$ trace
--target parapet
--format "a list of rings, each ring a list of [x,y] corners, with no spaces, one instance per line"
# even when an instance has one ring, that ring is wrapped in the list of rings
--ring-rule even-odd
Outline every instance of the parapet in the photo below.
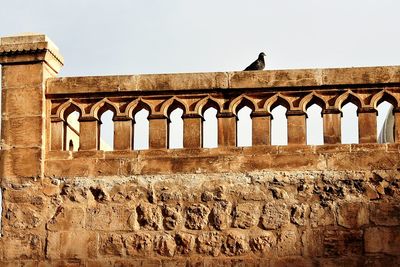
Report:
[[[58,266],[235,266],[242,264],[248,266],[397,266],[400,261],[399,201],[400,197],[400,66],[290,70],[76,77],[55,77],[64,62],[55,45],[43,34],[0,38],[0,61],[2,68],[2,146],[0,152],[0,175],[3,193],[2,236],[0,240],[0,265],[24,264]],[[392,105],[394,125],[392,129],[393,142],[381,144],[377,140],[377,106],[385,101]],[[342,144],[342,106],[351,102],[357,107],[358,144]],[[307,109],[315,104],[321,108],[323,145],[307,145]],[[287,145],[276,145],[271,142],[273,111],[278,105],[286,109]],[[218,145],[214,148],[204,148],[204,113],[209,107],[216,110]],[[238,143],[238,113],[244,106],[251,110],[251,146],[241,147]],[[148,149],[135,149],[136,114],[144,109],[148,112]],[[114,145],[110,151],[100,150],[101,116],[108,111],[112,112]],[[171,113],[178,108],[183,111],[183,148],[171,148]],[[72,125],[67,118],[73,113],[77,114],[76,125]]]

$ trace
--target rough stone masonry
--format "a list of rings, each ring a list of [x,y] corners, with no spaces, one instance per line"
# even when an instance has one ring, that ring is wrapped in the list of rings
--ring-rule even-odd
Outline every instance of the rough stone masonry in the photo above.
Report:
[[[0,38],[0,61],[2,68],[2,146],[0,153],[0,175],[3,194],[2,233],[0,240],[0,266],[396,266],[400,265],[400,160],[399,127],[400,67],[383,67],[369,68],[190,74],[89,77],[55,77],[64,62],[56,47],[44,34]],[[394,106],[395,126],[395,144],[376,144],[376,105],[387,100]],[[340,108],[349,101],[358,105],[360,144],[340,144]],[[319,103],[323,108],[325,145],[319,146],[306,145],[305,108],[312,103]],[[271,109],[279,103],[287,107],[289,145],[275,146],[269,144]],[[210,105],[218,110],[218,148],[208,149],[201,147],[201,111]],[[150,149],[141,151],[132,150],[133,116],[140,108],[149,108]],[[236,147],[236,112],[243,104],[252,107],[253,147]],[[169,110],[178,106],[184,109],[184,137],[184,149],[169,149],[167,143]],[[100,151],[98,146],[99,116],[106,110],[114,110],[114,151]],[[68,151],[65,140],[66,116],[73,111],[80,111],[79,152]]]

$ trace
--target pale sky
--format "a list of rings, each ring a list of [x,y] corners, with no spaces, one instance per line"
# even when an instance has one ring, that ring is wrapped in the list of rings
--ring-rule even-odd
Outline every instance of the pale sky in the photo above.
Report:
[[[240,1],[236,0],[193,1],[185,0],[159,0],[143,1],[121,0],[112,1],[98,0],[70,0],[66,1],[46,0],[27,1],[11,0],[0,4],[0,36],[11,35],[24,32],[38,32],[47,34],[57,45],[65,59],[65,65],[59,76],[75,76],[156,73],[230,71],[242,70],[256,58],[259,52],[264,51],[267,55],[267,69],[314,68],[389,65],[400,65],[400,1],[396,0],[253,0]]]

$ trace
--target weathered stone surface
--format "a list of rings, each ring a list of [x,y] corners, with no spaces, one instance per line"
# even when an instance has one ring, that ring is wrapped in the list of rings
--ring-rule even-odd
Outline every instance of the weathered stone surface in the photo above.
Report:
[[[123,256],[124,254],[124,243],[120,234],[115,234],[111,233],[113,234],[103,234],[100,236],[99,245],[99,252],[101,255],[108,256]]]
[[[365,203],[343,202],[339,204],[338,209],[338,224],[344,227],[349,228],[357,228],[369,223],[369,213],[367,207]]]
[[[367,253],[384,253],[392,255],[400,255],[400,230],[398,227],[394,228],[384,227],[370,227],[365,230],[364,239],[365,244],[364,248]]]
[[[291,209],[291,222],[298,225],[304,225],[306,224],[309,211],[308,210],[308,206],[304,204],[299,204],[297,205],[293,205]]]
[[[185,224],[186,228],[194,230],[198,230],[202,229],[207,225],[209,212],[209,208],[201,204],[196,204],[188,207],[187,206],[186,213],[186,219]]]
[[[160,208],[158,206],[150,204],[142,203],[137,208],[138,219],[139,225],[145,229],[154,230],[158,230],[162,228],[162,217]]]
[[[278,229],[285,225],[289,223],[289,208],[283,203],[269,203],[265,205],[264,205],[260,221],[263,228],[267,230],[271,230]]]
[[[363,252],[363,232],[360,230],[349,230],[345,231],[337,230],[326,230],[324,233],[324,255],[329,257],[333,257],[347,255],[361,255]]]
[[[221,236],[216,232],[206,232],[204,233],[199,235],[196,241],[197,245],[197,249],[199,253],[215,256],[218,256],[221,252],[221,250],[223,242],[223,237]]]
[[[136,212],[133,206],[130,207],[126,205],[112,204],[105,205],[103,204],[99,204],[92,207],[88,207],[86,210],[87,218],[85,228],[93,230],[106,230],[110,231],[127,230],[135,230],[139,229]]]
[[[177,252],[184,255],[190,254],[193,250],[194,252],[195,244],[195,236],[190,234],[182,233],[177,233],[175,236],[175,240],[177,247]]]
[[[163,221],[164,229],[169,230],[173,230],[181,227],[183,223],[183,221],[181,213],[181,207],[179,206],[173,207],[175,206],[164,206],[162,211],[163,215]]]
[[[127,255],[133,256],[138,255],[149,255],[153,249],[153,237],[149,234],[143,233],[139,233],[137,234],[127,235],[123,236],[124,245],[125,245],[127,253]]]
[[[269,232],[262,232],[262,234],[255,236],[254,236],[250,238],[250,246],[253,252],[257,252],[268,253],[272,252],[275,247],[277,242],[276,237],[273,233],[268,231]]]
[[[210,222],[213,227],[218,230],[224,230],[228,228],[229,228],[231,221],[231,215],[230,217],[232,207],[230,203],[226,201],[220,201],[215,203],[210,215]]]
[[[249,252],[250,248],[248,244],[248,242],[247,237],[242,234],[236,233],[232,233],[228,234],[223,244],[223,250],[224,254],[231,256],[238,256]]]
[[[388,203],[372,203],[370,206],[370,219],[374,224],[382,226],[393,226],[400,225],[400,204]]]
[[[176,249],[176,245],[175,241],[173,237],[169,235],[164,235],[160,236],[157,236],[154,241],[154,249],[159,255],[164,256],[168,256],[172,257],[174,254]]]
[[[250,203],[241,203],[236,206],[235,209],[234,217],[233,222],[233,226],[236,227],[244,229],[250,228],[258,224],[260,214],[258,206],[254,204]]]
[[[277,240],[277,251],[279,256],[285,256],[300,255],[301,253],[301,238],[299,233],[297,229],[292,227],[287,227],[281,231],[279,236]]]

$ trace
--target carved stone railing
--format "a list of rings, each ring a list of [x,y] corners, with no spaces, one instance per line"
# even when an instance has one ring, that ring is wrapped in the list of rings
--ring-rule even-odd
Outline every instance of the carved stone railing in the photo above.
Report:
[[[136,112],[143,108],[149,110],[149,139],[150,149],[168,148],[168,131],[169,113],[178,106],[183,110],[184,132],[183,143],[185,148],[202,148],[202,126],[203,114],[206,108],[213,107],[217,110],[218,126],[218,147],[236,146],[236,123],[238,110],[245,105],[252,109],[252,145],[270,145],[272,109],[280,104],[287,108],[288,138],[288,145],[299,144],[306,144],[306,109],[314,103],[322,107],[324,144],[341,144],[341,108],[348,102],[352,102],[358,107],[359,135],[359,143],[377,143],[376,129],[377,105],[385,100],[394,106],[395,126],[395,143],[400,141],[399,125],[400,121],[399,105],[400,67],[372,67],[365,68],[263,71],[249,72],[175,74],[53,78],[48,80],[46,86],[46,97],[50,104],[51,134],[51,150],[62,150],[65,145],[63,140],[66,117],[71,111],[78,111],[80,115],[80,150],[99,150],[99,118],[103,111],[110,110],[114,111],[114,150],[132,150],[134,118]]]

